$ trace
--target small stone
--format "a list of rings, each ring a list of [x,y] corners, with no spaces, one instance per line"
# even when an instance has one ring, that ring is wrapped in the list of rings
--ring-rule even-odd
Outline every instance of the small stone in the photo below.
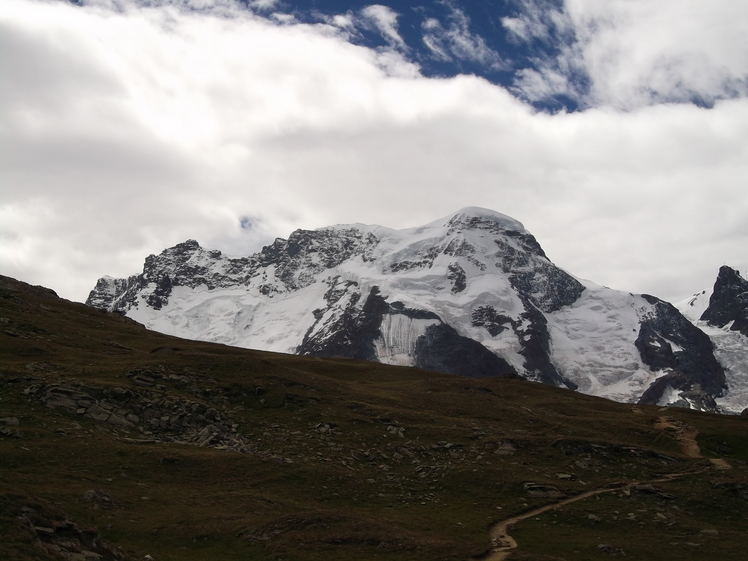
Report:
[[[23,433],[21,431],[3,427],[1,428],[0,429],[0,435],[1,435],[14,438],[21,438],[23,437]]]
[[[700,534],[715,536],[719,535],[719,533],[717,529],[701,529]]]
[[[154,385],[155,381],[154,379],[148,376],[142,375],[137,375],[132,378],[134,384],[143,387],[149,387]]]

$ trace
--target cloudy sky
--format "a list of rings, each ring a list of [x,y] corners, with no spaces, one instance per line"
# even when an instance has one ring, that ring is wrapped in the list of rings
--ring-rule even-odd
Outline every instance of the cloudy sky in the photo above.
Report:
[[[83,301],[100,275],[125,276],[141,271],[144,257],[189,238],[233,254],[248,254],[295,229],[358,222],[403,228],[428,222],[468,205],[491,208],[523,221],[555,263],[577,276],[616,288],[677,300],[712,284],[720,265],[748,267],[748,3],[735,0],[471,0],[384,1],[180,0],[0,0],[0,273],[53,288],[63,297]]]

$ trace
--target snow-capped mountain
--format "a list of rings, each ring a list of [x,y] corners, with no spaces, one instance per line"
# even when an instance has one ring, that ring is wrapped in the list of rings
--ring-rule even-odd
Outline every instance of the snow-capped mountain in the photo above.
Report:
[[[748,281],[742,278],[739,272],[727,266],[722,266],[720,270],[713,288],[700,291],[684,301],[676,303],[676,307],[690,320],[710,337],[714,345],[714,354],[725,370],[729,381],[727,392],[716,400],[719,406],[726,410],[737,412],[748,408]]]
[[[101,278],[86,302],[92,306],[119,311],[157,331],[184,337],[246,347],[315,356],[342,356],[431,369],[470,376],[520,375],[524,378],[626,402],[685,406],[712,411],[731,386],[707,336],[673,306],[652,296],[625,293],[580,280],[555,266],[519,221],[487,209],[465,208],[446,218],[415,228],[400,230],[360,224],[333,226],[316,230],[298,230],[249,257],[233,257],[202,248],[193,239],[146,258],[143,273],[125,279]]]

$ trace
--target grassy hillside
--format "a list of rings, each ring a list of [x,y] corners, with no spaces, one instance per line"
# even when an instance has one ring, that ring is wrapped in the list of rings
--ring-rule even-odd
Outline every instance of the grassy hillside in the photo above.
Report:
[[[151,332],[126,318],[60,299],[50,291],[1,277],[0,292],[0,559],[142,559],[148,554],[155,560],[458,560],[502,557],[491,549],[490,527],[499,521],[594,490],[604,491],[517,522],[508,532],[519,546],[509,551],[512,560],[599,559],[614,556],[658,560],[744,559],[748,543],[748,419],[617,403],[515,379],[473,379],[357,361],[312,359],[182,340]]]

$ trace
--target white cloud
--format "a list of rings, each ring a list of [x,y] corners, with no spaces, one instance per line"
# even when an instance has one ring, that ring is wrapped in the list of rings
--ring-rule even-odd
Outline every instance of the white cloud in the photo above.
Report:
[[[406,44],[398,32],[397,25],[398,14],[393,10],[387,6],[374,4],[364,7],[361,11],[361,15],[365,21],[377,28],[388,43],[393,46],[402,49],[406,49]]]
[[[339,14],[332,16],[331,20],[331,24],[335,25],[335,26],[345,30],[354,30],[355,28],[354,18],[352,14],[349,13],[345,14]]]
[[[517,86],[532,100],[538,100],[548,93],[573,94],[586,106],[606,105],[626,109],[662,102],[697,102],[710,104],[717,100],[748,95],[748,4],[731,0],[717,0],[707,3],[697,0],[612,0],[605,2],[594,0],[566,0],[560,10],[550,3],[531,0],[520,4],[523,13],[517,18],[505,18],[502,23],[518,41],[559,41],[557,56],[534,61],[536,67],[521,74]],[[567,81],[573,73],[584,73],[589,80],[589,88],[585,91]]]
[[[711,110],[686,104],[633,107],[626,112],[605,106],[571,114],[549,115],[535,112],[505,90],[479,78],[427,79],[393,50],[383,53],[352,45],[332,25],[277,24],[222,3],[219,16],[169,6],[140,9],[121,3],[119,11],[32,0],[4,0],[0,29],[3,80],[0,84],[0,273],[52,287],[68,298],[83,299],[101,274],[125,276],[140,271],[144,256],[189,238],[229,252],[248,253],[296,228],[357,221],[403,227],[421,224],[467,205],[487,206],[518,218],[534,233],[552,259],[575,274],[617,288],[676,298],[709,284],[721,264],[744,265],[748,232],[744,178],[748,176],[748,99],[719,100]],[[248,216],[255,227],[241,228]]]
[[[470,32],[470,20],[465,13],[449,1],[443,1],[445,5],[450,11],[447,28],[437,18],[428,18],[422,23],[423,41],[427,47],[437,58],[447,61],[457,60],[475,62],[494,69],[502,68],[504,64],[498,53],[490,49],[482,37]]]
[[[261,11],[265,11],[274,9],[279,5],[279,0],[251,0],[246,4],[251,8],[256,9]]]

